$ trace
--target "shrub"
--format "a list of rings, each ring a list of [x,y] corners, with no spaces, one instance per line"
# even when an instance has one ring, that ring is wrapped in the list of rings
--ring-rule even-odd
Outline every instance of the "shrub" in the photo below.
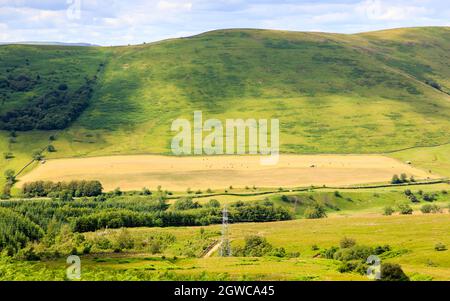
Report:
[[[385,245],[383,246],[377,246],[374,250],[375,255],[380,255],[387,252],[391,251],[391,247],[389,245]]]
[[[361,260],[366,260],[368,257],[374,253],[374,251],[371,247],[361,246],[356,246],[356,245],[350,248],[341,249],[337,251],[336,252],[333,257],[336,260],[342,261]]]
[[[144,187],[142,190],[142,195],[148,196],[153,194],[152,193],[148,188]]]
[[[315,244],[311,246],[311,250],[316,251],[318,251],[320,248]]]
[[[405,183],[408,182],[408,176],[404,173],[402,173],[400,177],[401,183]]]
[[[356,241],[355,240],[350,238],[344,237],[340,242],[340,246],[343,250],[345,248],[350,248],[356,245]]]
[[[438,213],[442,212],[442,210],[438,205],[432,204],[426,204],[422,206],[420,210],[421,210],[421,212],[425,214],[434,213]]]
[[[271,256],[282,258],[283,258],[287,256],[286,251],[283,247],[279,248],[275,248],[268,254]]]
[[[354,262],[349,262],[345,261],[347,262],[343,262],[339,265],[338,270],[341,273],[347,273],[352,272],[358,267],[358,263]]]
[[[304,213],[306,219],[318,219],[327,217],[325,210],[325,208],[321,205],[317,203],[314,204],[314,205],[307,208]]]
[[[381,277],[380,281],[408,281],[410,280],[408,276],[404,273],[400,265],[396,264],[388,263],[383,263],[381,266]]]
[[[410,196],[412,193],[410,189],[408,189],[404,191],[404,193],[406,196]]]
[[[9,152],[5,152],[3,155],[4,159],[8,160],[14,158],[14,157],[13,153]]]
[[[107,238],[103,236],[99,237],[96,237],[94,240],[94,245],[98,248],[102,250],[105,250],[112,249],[112,245],[111,241]]]
[[[441,243],[437,243],[435,246],[435,250],[438,251],[446,251],[447,249],[446,245],[445,245]]]
[[[394,174],[396,175],[393,175],[391,182],[393,184],[398,184],[402,183],[398,175]]]
[[[214,199],[211,199],[207,204],[208,207],[215,208],[220,208],[220,202]]]
[[[437,198],[435,194],[431,194],[425,193],[423,196],[423,200],[428,202],[432,202],[436,200]]]
[[[181,198],[174,203],[174,209],[177,210],[187,210],[200,208],[202,206],[197,202],[192,202],[194,201],[190,198]]]
[[[8,183],[13,183],[11,184],[15,183],[16,179],[15,175],[15,171],[11,169],[9,169],[4,172],[4,175]]]
[[[334,246],[333,246],[328,249],[324,249],[326,250],[322,251],[321,255],[328,259],[333,259],[334,257],[334,256],[339,249],[338,247]]]
[[[264,237],[256,236],[249,236],[245,238],[245,244],[243,248],[238,248],[233,251],[233,255],[241,257],[261,257],[268,254],[272,252],[273,248],[271,244],[267,242],[267,241]]]
[[[47,151],[50,152],[56,152],[56,148],[52,145],[48,145],[47,147]]]
[[[409,197],[410,201],[414,203],[418,203],[419,201],[419,199],[413,194],[409,195]]]
[[[128,230],[124,228],[122,228],[119,233],[116,239],[116,248],[121,250],[126,249],[132,249],[134,246],[134,241],[131,236]]]
[[[384,208],[384,213],[382,213],[386,216],[391,216],[395,211],[392,207],[388,206]]]
[[[398,207],[400,214],[405,215],[411,215],[413,213],[413,209],[409,205],[405,203],[406,204],[399,204]]]

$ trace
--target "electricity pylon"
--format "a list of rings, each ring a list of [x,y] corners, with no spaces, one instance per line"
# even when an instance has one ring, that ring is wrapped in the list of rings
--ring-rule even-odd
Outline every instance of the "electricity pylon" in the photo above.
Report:
[[[228,211],[226,207],[227,206],[225,206],[222,212],[223,216],[222,217],[222,236],[220,252],[220,256],[223,257],[227,257],[231,256],[231,249],[230,242],[228,236],[228,228],[229,224]]]

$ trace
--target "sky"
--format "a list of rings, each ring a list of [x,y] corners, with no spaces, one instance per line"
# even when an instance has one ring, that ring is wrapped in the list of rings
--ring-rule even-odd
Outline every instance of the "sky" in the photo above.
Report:
[[[171,38],[189,36],[216,29],[235,28],[253,28],[304,31],[317,31],[343,33],[353,33],[400,27],[425,26],[450,26],[450,9],[449,0],[324,0],[320,1],[304,0],[149,0],[23,0],[0,0],[0,42],[38,41],[83,42],[101,45],[116,45],[137,44]]]

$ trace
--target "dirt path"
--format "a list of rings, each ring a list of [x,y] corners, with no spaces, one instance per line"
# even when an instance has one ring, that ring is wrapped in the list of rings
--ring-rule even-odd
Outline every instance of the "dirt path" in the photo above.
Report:
[[[202,257],[203,258],[208,258],[212,256],[220,247],[221,245],[221,241],[216,241]]]

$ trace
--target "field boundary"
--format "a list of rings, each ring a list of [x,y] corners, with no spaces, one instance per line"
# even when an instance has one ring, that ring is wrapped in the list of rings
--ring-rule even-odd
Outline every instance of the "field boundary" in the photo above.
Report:
[[[439,184],[450,184],[450,178],[443,178],[434,180],[404,183],[398,184],[382,184],[368,185],[346,186],[313,186],[300,188],[286,189],[281,189],[269,191],[248,193],[216,193],[197,195],[192,195],[174,196],[166,197],[167,200],[176,200],[184,198],[193,198],[198,199],[219,196],[235,196],[246,197],[267,195],[283,193],[300,192],[325,189],[346,190],[376,189],[379,188],[400,187],[417,186],[421,186]]]

